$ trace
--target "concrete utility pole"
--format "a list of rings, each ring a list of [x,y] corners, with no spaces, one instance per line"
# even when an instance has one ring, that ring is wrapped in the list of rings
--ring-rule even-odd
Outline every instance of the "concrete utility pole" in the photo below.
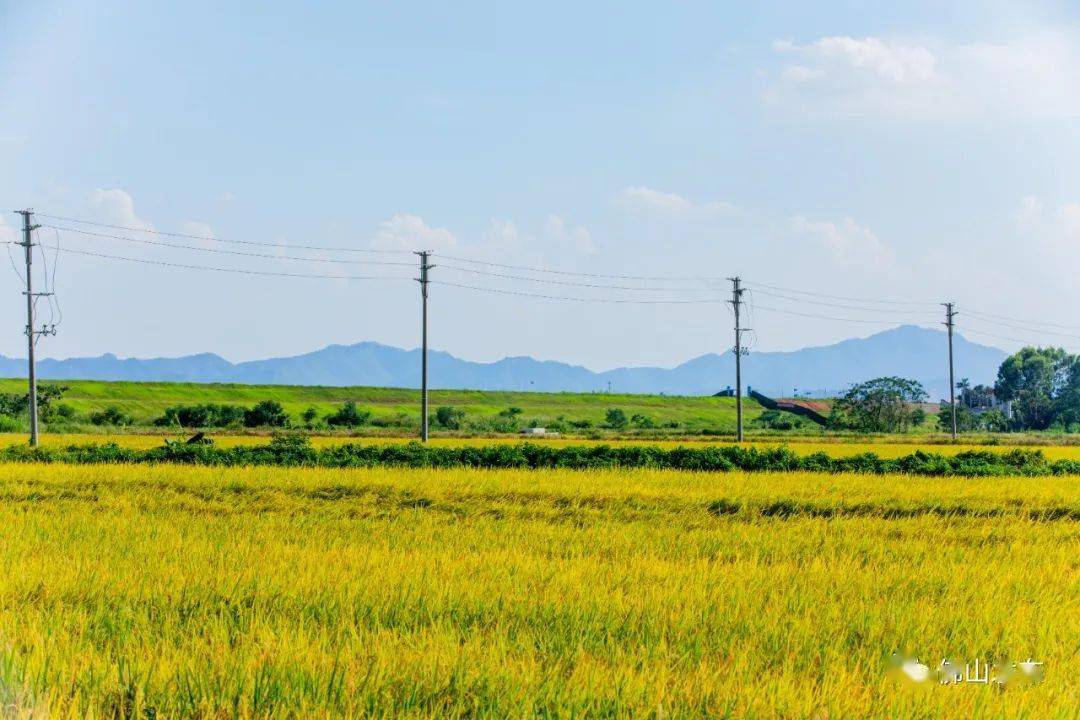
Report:
[[[733,284],[733,299],[729,302],[733,305],[735,322],[735,345],[734,349],[736,368],[736,395],[737,417],[737,442],[742,442],[744,438],[743,427],[741,370],[741,358],[743,354],[741,341],[740,310],[742,302],[741,298],[744,291],[741,287],[741,279],[737,276],[729,279]]]
[[[28,345],[28,406],[30,430],[29,444],[36,447],[39,441],[35,351],[36,340],[39,335],[55,334],[55,326],[51,329],[43,328],[39,331],[34,330],[34,309],[35,298],[52,294],[50,293],[33,293],[32,257],[34,246],[32,232],[40,226],[32,222],[33,213],[31,209],[15,211],[23,217],[23,242],[19,243],[25,249],[25,265],[26,271],[25,282],[26,288],[24,292],[27,302],[27,324],[25,329]]]
[[[420,276],[418,280],[421,286],[422,306],[422,350],[421,405],[421,441],[427,443],[429,433],[428,366],[428,289],[429,281],[428,272],[436,266],[429,264],[430,251],[420,251],[416,253],[420,258]]]
[[[946,310],[946,325],[948,332],[949,381],[950,389],[951,427],[951,436],[954,441],[957,439],[957,415],[955,393],[954,366],[953,341],[954,329],[954,321],[956,314],[953,302],[942,303]]]

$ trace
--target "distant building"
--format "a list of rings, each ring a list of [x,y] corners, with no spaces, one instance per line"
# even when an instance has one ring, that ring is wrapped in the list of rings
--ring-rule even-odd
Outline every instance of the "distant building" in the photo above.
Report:
[[[553,437],[558,437],[560,433],[554,432],[549,432],[543,427],[535,427],[531,428],[521,429],[520,434],[525,435]]]

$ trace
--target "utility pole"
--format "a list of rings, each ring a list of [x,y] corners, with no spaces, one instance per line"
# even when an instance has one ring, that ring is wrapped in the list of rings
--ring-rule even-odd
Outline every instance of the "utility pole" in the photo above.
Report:
[[[436,266],[429,264],[430,251],[420,251],[415,253],[420,257],[420,276],[418,280],[421,286],[422,306],[422,347],[421,390],[421,439],[425,444],[428,440],[429,431],[428,366],[428,289],[429,281],[428,272]]]
[[[39,441],[35,351],[37,336],[55,334],[55,327],[35,330],[34,306],[36,297],[50,295],[51,293],[34,293],[32,282],[33,231],[41,226],[32,223],[33,211],[30,209],[15,211],[23,217],[23,242],[19,243],[25,249],[25,266],[26,270],[25,281],[26,289],[24,293],[27,300],[27,323],[25,331],[28,344],[28,406],[30,430],[29,444],[33,447],[37,446]]]
[[[949,381],[950,391],[951,427],[951,436],[954,441],[957,439],[957,415],[955,393],[953,339],[955,322],[954,321],[956,314],[953,302],[942,303],[946,310],[946,325],[948,332]]]
[[[744,291],[741,287],[741,279],[737,276],[729,279],[733,285],[733,299],[730,301],[734,309],[735,327],[735,345],[734,349],[736,369],[736,397],[737,419],[737,442],[742,442],[744,438],[743,427],[741,370],[741,358],[743,354],[741,341],[740,310],[742,302],[741,298]]]

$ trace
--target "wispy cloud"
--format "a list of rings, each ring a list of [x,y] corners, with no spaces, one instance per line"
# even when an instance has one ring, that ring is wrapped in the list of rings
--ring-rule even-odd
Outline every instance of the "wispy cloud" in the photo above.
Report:
[[[813,221],[801,215],[790,218],[790,226],[796,235],[809,237],[817,241],[821,247],[828,251],[834,263],[844,265],[879,266],[888,264],[892,259],[893,253],[871,230],[858,224],[851,217],[836,221]]]
[[[630,210],[686,217],[693,216],[723,215],[735,213],[738,209],[735,205],[721,201],[713,201],[697,204],[680,195],[643,186],[630,186],[621,191],[618,197],[618,203],[623,207]]]
[[[372,248],[382,250],[421,250],[444,251],[458,247],[457,237],[445,228],[430,227],[420,216],[408,214],[397,214],[381,223],[370,244]]]
[[[827,36],[802,44],[786,40],[773,42],[773,49],[781,64],[764,96],[769,104],[786,112],[824,116],[878,116],[898,120],[909,119],[934,120],[1005,116],[1032,118],[1070,118],[1080,116],[1080,31],[1063,27],[1023,37],[1004,43],[953,43],[932,39],[918,41],[881,37]]]

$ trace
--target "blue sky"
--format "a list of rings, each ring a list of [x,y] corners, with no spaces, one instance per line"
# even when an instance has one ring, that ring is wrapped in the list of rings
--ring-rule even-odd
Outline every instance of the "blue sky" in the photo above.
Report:
[[[41,0],[33,3],[0,2],[0,98],[0,195],[8,205],[123,226],[245,241],[436,252],[439,280],[513,291],[595,298],[724,299],[722,280],[621,283],[673,291],[598,289],[467,274],[439,255],[602,275],[745,277],[753,295],[756,349],[790,349],[873,332],[899,322],[938,323],[936,302],[955,299],[969,338],[1011,349],[1019,340],[1080,346],[1080,331],[1032,322],[1080,326],[1080,123],[1080,12],[1064,3],[814,3],[543,4],[419,3],[150,3]],[[414,282],[266,278],[153,266],[61,253],[55,278],[64,318],[58,336],[41,341],[44,355],[159,356],[212,350],[234,360],[306,352],[327,344],[372,340],[413,348],[418,342],[418,293]],[[569,303],[435,286],[432,291],[432,345],[473,360],[525,354],[603,367],[672,363],[730,347],[730,311],[721,304]],[[360,267],[231,256],[62,233],[62,248],[172,262],[324,274],[361,273]],[[23,354],[18,280],[9,270],[8,300],[0,303],[0,354]],[[847,301],[773,291],[768,286],[872,300],[899,299],[924,305]],[[409,277],[411,269],[377,265],[362,272]],[[6,212],[0,233],[10,240],[19,217]],[[581,282],[583,277],[502,273]],[[321,260],[357,256],[315,252]]]

